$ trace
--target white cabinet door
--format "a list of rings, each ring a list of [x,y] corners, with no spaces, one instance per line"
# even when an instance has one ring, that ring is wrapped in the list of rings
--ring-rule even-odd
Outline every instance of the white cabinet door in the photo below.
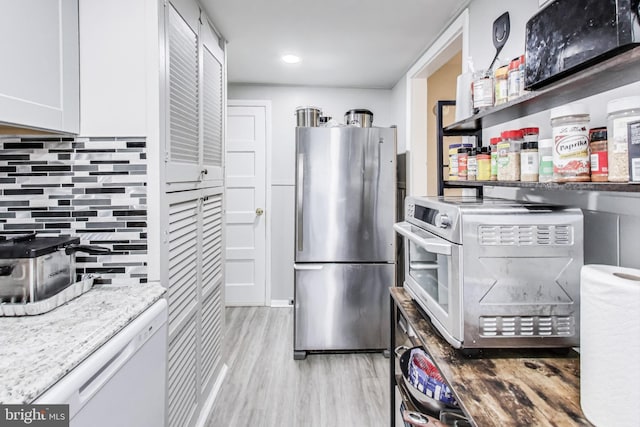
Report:
[[[224,106],[223,102],[225,82],[223,76],[224,53],[217,44],[217,40],[210,30],[207,23],[202,25],[203,58],[203,113],[202,158],[203,181],[210,185],[223,185],[224,133]]]
[[[0,122],[31,128],[57,131],[69,133],[79,133],[79,56],[78,33],[78,0],[0,0],[0,56],[2,63],[0,70]]]
[[[79,5],[80,51],[80,101],[81,115],[80,132],[82,136],[93,137],[139,137],[147,135],[146,123],[147,117],[147,63],[152,63],[148,56],[153,57],[159,55],[147,48],[149,27],[145,22],[150,11],[146,0],[82,0]],[[157,34],[153,38],[157,51]]]
[[[170,3],[167,7],[167,27],[168,97],[168,127],[166,157],[167,162],[166,175],[167,182],[190,182],[199,181],[201,176],[200,159],[199,66],[199,49],[198,34]]]

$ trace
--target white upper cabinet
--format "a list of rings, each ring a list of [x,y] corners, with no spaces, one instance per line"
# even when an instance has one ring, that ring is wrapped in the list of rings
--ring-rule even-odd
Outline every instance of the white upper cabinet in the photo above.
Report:
[[[0,0],[0,56],[2,63],[0,70],[0,123],[30,128],[77,134],[79,130],[79,56],[78,33],[78,0]]]
[[[147,63],[153,61],[147,48],[150,30],[147,24],[148,12],[145,1],[117,0],[82,0],[79,5],[80,53],[80,83],[81,115],[80,132],[82,136],[95,137],[138,137],[147,135],[147,90],[148,74]]]

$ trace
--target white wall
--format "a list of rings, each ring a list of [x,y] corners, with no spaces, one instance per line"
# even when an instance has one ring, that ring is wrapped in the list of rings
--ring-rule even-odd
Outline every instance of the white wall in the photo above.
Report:
[[[396,83],[392,90],[391,96],[391,100],[393,123],[397,125],[397,153],[404,153],[406,150],[406,117],[407,113],[406,108],[406,86],[407,82],[406,75],[403,75],[401,79]]]
[[[228,99],[270,100],[272,105],[272,137],[271,194],[272,198],[271,213],[271,301],[293,300],[294,211],[295,159],[295,128],[296,124],[295,107],[312,105],[321,108],[324,114],[342,122],[346,111],[356,108],[363,108],[374,112],[374,126],[386,127],[397,124],[391,90],[334,88],[287,86],[228,84]]]
[[[485,69],[489,66],[496,52],[492,39],[493,21],[508,10],[510,18],[510,35],[499,56],[504,65],[514,58],[524,54],[525,44],[525,26],[530,17],[539,10],[539,0],[521,0],[509,2],[498,0],[473,0],[469,6],[469,13],[470,17],[469,24],[469,52],[476,70]]]

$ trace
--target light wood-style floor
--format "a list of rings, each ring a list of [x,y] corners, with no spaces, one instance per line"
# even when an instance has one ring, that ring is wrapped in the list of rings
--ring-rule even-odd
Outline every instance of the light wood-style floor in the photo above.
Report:
[[[224,360],[228,367],[228,372],[207,422],[207,427],[334,427],[341,426],[368,427],[387,426],[389,418],[388,360],[380,353],[332,354],[309,354],[305,360],[293,361],[293,308],[240,307],[226,309],[226,335]]]

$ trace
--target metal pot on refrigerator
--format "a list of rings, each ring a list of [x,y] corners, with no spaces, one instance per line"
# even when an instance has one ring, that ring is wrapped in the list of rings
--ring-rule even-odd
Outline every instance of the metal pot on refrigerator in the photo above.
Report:
[[[0,242],[0,303],[32,303],[46,299],[55,295],[76,282],[75,267],[75,252],[81,252],[98,255],[104,255],[112,252],[107,248],[99,246],[80,245],[79,237],[38,237],[33,233],[28,235],[4,237]]]
[[[319,127],[319,120],[322,113],[320,108],[312,106],[301,106],[296,108],[296,112],[297,124],[298,127]]]
[[[364,109],[353,109],[346,112],[344,118],[345,124],[349,125],[353,125],[365,128],[372,127],[373,118],[373,114],[371,111]]]

